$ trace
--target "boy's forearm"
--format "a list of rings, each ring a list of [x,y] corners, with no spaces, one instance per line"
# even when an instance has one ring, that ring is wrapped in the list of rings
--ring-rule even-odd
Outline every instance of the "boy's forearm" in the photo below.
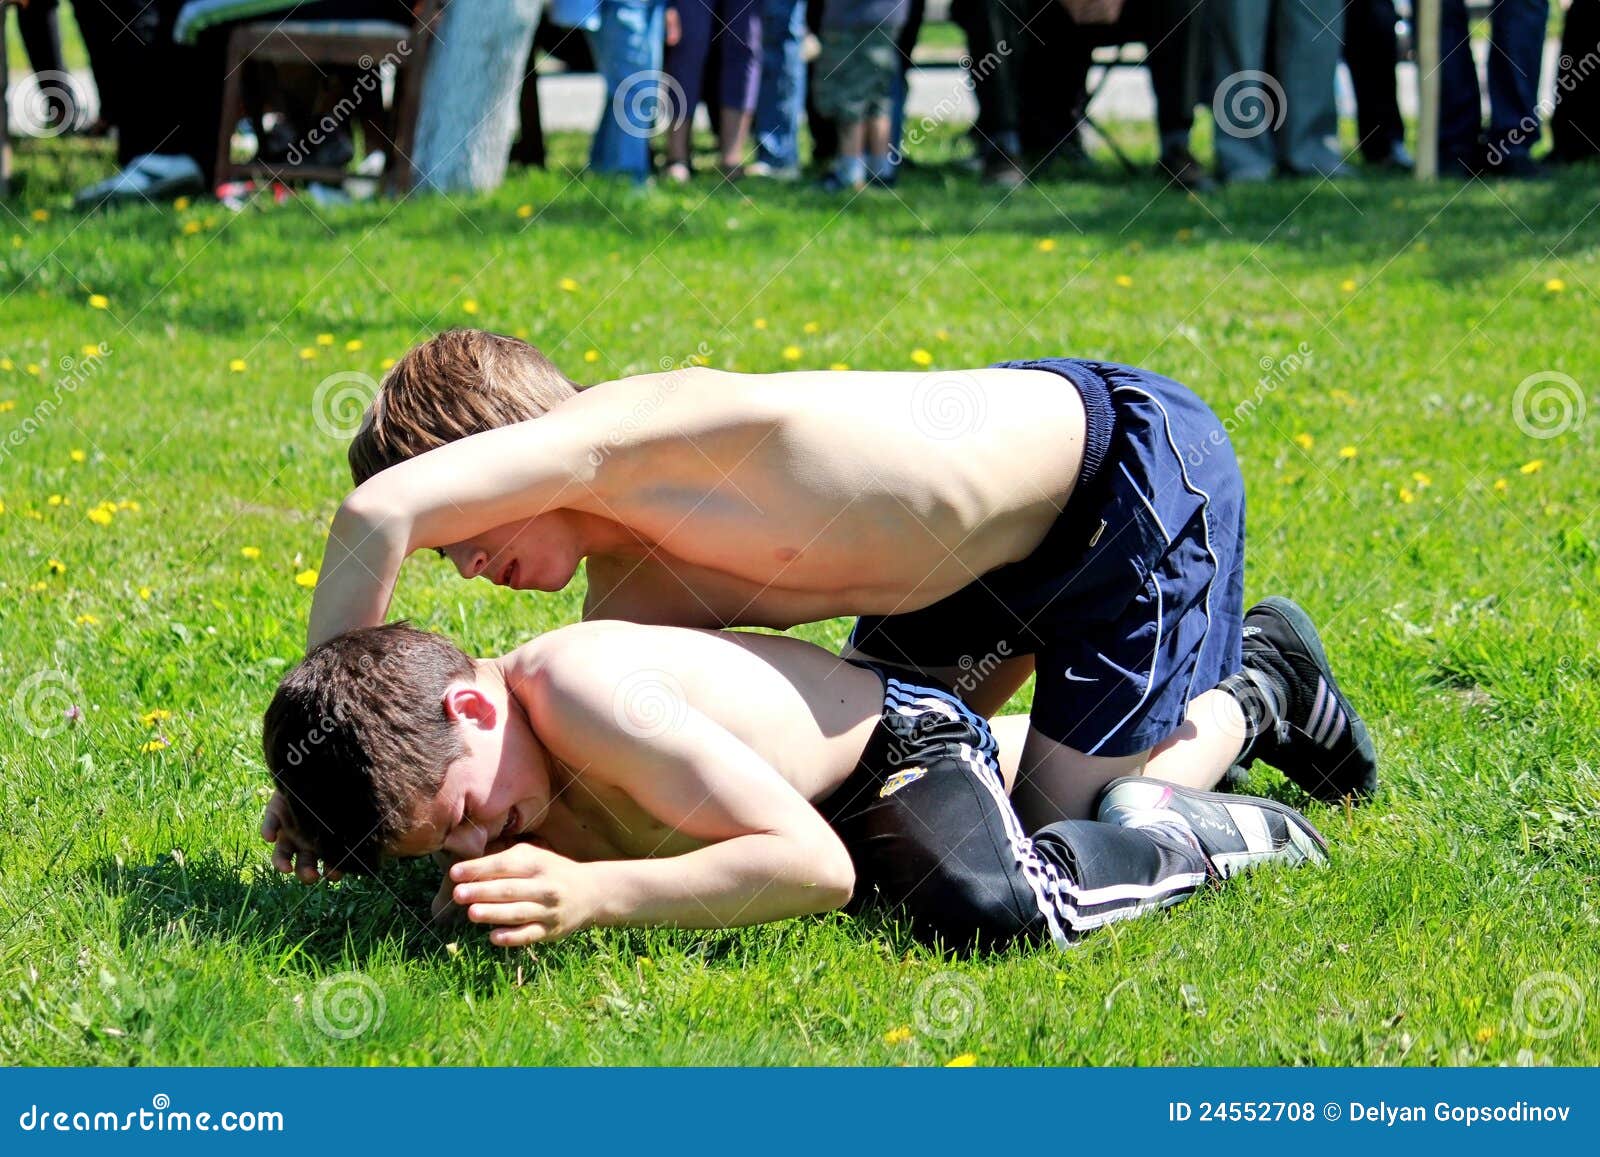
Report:
[[[671,926],[689,928],[715,928],[757,924],[836,909],[849,901],[854,879],[842,847],[821,854],[782,836],[761,834],[738,837],[678,856],[654,859],[589,863],[598,907],[590,923],[599,926]]]
[[[399,569],[410,549],[408,525],[396,515],[369,510],[348,501],[338,510],[330,529],[312,605],[308,634],[308,648],[349,630],[379,625],[384,621]]]

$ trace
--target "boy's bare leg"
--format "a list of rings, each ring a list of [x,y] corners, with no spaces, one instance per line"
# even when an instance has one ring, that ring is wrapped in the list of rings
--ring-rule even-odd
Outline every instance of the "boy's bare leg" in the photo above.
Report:
[[[877,116],[868,119],[865,123],[865,137],[864,146],[866,154],[872,158],[881,159],[887,156],[889,144],[890,121],[887,116]]]
[[[1215,688],[1193,700],[1189,705],[1184,722],[1174,734],[1153,749],[1144,769],[1144,774],[1173,783],[1205,790],[1214,789],[1240,754],[1247,734],[1246,718],[1236,698],[1226,690]]]

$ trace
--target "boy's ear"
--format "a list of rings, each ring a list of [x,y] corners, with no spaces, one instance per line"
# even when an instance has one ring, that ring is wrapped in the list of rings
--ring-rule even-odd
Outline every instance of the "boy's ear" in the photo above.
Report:
[[[476,686],[461,681],[450,685],[444,693],[442,705],[447,719],[484,730],[491,730],[496,724],[498,715],[496,706],[492,699]]]

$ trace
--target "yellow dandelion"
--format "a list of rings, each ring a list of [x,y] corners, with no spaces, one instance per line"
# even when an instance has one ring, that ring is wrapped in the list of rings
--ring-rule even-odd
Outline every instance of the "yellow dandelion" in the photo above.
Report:
[[[1333,400],[1350,408],[1354,408],[1357,404],[1357,400],[1355,396],[1348,391],[1341,388],[1334,388],[1329,395]]]
[[[180,196],[173,201],[173,208],[178,212],[182,212],[186,211],[190,208],[191,202],[190,198],[186,196]]]
[[[462,311],[470,315],[477,315],[480,311],[480,303],[474,299],[467,299],[462,302]]]
[[[48,583],[42,580],[38,580],[30,585],[29,590],[34,593],[43,593],[49,589]]]
[[[1398,495],[1399,501],[1403,504],[1412,504],[1415,500],[1415,493],[1407,487],[1401,486],[1398,491]]]
[[[42,223],[48,221],[50,215],[47,209],[40,208],[32,211],[31,215],[31,219],[36,222]]]
[[[931,365],[934,359],[931,353],[920,347],[913,350],[910,355],[911,360],[919,366],[925,367]]]
[[[140,723],[147,728],[152,727],[157,723],[166,721],[172,717],[172,713],[169,709],[156,708],[139,716]]]
[[[686,359],[687,364],[697,367],[703,367],[709,364],[708,358],[697,353],[689,355]]]
[[[763,317],[756,317],[753,322],[753,327],[758,330],[767,330],[769,322]]]
[[[59,507],[66,503],[66,499],[61,494],[53,494],[47,497],[47,505],[51,507]]]
[[[575,292],[580,288],[578,282],[574,279],[570,277],[563,277],[558,282],[558,288],[566,292]]]
[[[396,363],[396,359],[389,357],[385,357],[380,363],[380,369],[385,370],[385,371],[393,367]]]
[[[969,1052],[958,1055],[947,1062],[944,1067],[956,1068],[969,1067],[974,1067],[977,1062],[977,1058],[975,1054]]]
[[[192,219],[184,222],[181,228],[181,232],[187,236],[192,236],[201,232],[203,227],[200,221]]]
[[[104,527],[111,524],[113,517],[112,511],[101,505],[87,512],[87,518],[97,525]]]
[[[317,350],[313,347],[302,347],[298,352],[299,359],[308,361],[315,359],[317,355]]]
[[[1507,480],[1503,477],[1496,479],[1493,485],[1493,490],[1497,493],[1503,493],[1507,491],[1509,485]]]
[[[600,355],[599,350],[591,348],[585,351],[583,358],[586,363],[593,364],[599,361]]]
[[[808,335],[814,335],[820,332],[820,324],[815,321],[807,321],[802,328],[804,333]]]
[[[333,334],[329,333],[320,333],[316,336],[315,345],[323,347],[331,347],[334,343],[335,339]]]
[[[783,348],[781,355],[785,360],[794,361],[799,360],[802,355],[802,351],[799,346],[790,345]]]
[[[141,754],[153,754],[163,750],[170,746],[169,742],[164,738],[159,736],[142,744],[139,750]]]
[[[1413,482],[1420,488],[1425,488],[1431,485],[1431,477],[1423,471],[1414,471],[1411,476]]]
[[[1338,455],[1340,459],[1349,460],[1356,458],[1359,452],[1357,447],[1353,445],[1347,445],[1340,448]]]
[[[1313,448],[1315,441],[1314,437],[1308,432],[1298,432],[1293,437],[1293,442],[1304,451],[1308,451]]]
[[[128,511],[137,512],[141,510],[141,504],[134,500],[121,500],[116,505],[116,509],[120,511]]]
[[[69,454],[70,460],[74,463],[84,463],[87,458],[85,450],[75,448],[71,450]]]
[[[262,554],[260,547],[250,546],[246,546],[241,548],[240,552],[242,557],[248,560],[258,560]]]
[[[15,369],[15,365],[11,358],[4,357],[0,357],[0,371],[10,372]]]
[[[1524,475],[1530,475],[1539,472],[1545,464],[1543,459],[1535,459],[1525,463],[1519,467],[1519,472]]]
[[[81,614],[76,617],[74,621],[77,625],[84,626],[95,626],[99,625],[99,619],[95,616],[91,614]]]
[[[247,369],[247,364],[245,360],[241,358],[234,358],[229,361],[228,366],[229,370],[233,372],[245,372]]]
[[[950,335],[948,331],[943,328],[936,330],[934,335],[936,339],[941,342],[948,342],[950,339]]]
[[[1052,252],[1057,248],[1057,241],[1052,238],[1043,238],[1038,241],[1036,247],[1038,251],[1047,253]]]
[[[315,569],[307,569],[295,575],[295,580],[296,584],[304,588],[312,589],[316,586],[318,579],[318,571]]]
[[[0,400],[0,413],[5,413],[14,410],[17,402],[13,399]]]
[[[143,586],[138,589],[137,594],[138,598],[144,601],[148,601],[152,596],[153,593],[150,587]]]
[[[519,219],[526,219],[531,218],[534,212],[534,207],[530,204],[523,204],[517,207],[516,214]]]
[[[1346,279],[1341,282],[1340,287],[1341,291],[1348,293],[1356,292],[1357,284],[1355,280],[1351,279]]]
[[[1114,281],[1117,286],[1124,288],[1131,288],[1134,282],[1130,275],[1123,274],[1115,276]]]
[[[36,363],[30,363],[25,368],[25,372],[33,376],[40,376],[42,372],[40,365]]]
[[[363,349],[364,343],[362,339],[351,339],[346,342],[344,347],[347,352],[357,352]]]
[[[913,1033],[909,1026],[902,1025],[894,1028],[883,1035],[884,1044],[895,1045],[904,1043],[912,1039]]]
[[[848,363],[840,362],[835,362],[830,365],[829,369],[836,372],[842,372],[850,370]]]
[[[88,298],[88,303],[91,308],[99,310],[107,310],[109,307],[109,301],[108,297],[102,294],[91,294]]]
[[[1479,1029],[1475,1035],[1476,1041],[1480,1044],[1487,1044],[1495,1035],[1495,1031],[1492,1027],[1484,1026]]]
[[[100,356],[101,351],[98,345],[86,343],[80,347],[80,353],[84,358]]]
[[[1560,293],[1565,291],[1567,287],[1565,281],[1560,278],[1551,278],[1544,283],[1544,288],[1547,292],[1554,293]]]
[[[0,516],[3,516],[6,512],[6,507],[4,502],[0,500]]]

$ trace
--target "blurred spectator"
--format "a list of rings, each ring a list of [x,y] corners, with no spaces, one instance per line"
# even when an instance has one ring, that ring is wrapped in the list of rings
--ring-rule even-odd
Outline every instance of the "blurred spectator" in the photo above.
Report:
[[[679,183],[691,179],[690,148],[694,112],[700,100],[710,58],[715,53],[718,73],[717,118],[721,173],[730,180],[742,176],[745,147],[759,90],[762,46],[761,0],[674,0],[672,7],[676,14],[676,37],[669,32],[664,69],[678,90],[671,94],[672,113],[667,135],[667,179]]]
[[[1600,0],[1573,0],[1565,15],[1560,52],[1561,65],[1556,82],[1556,104],[1552,119],[1553,149],[1549,159],[1557,164],[1585,161],[1600,157]]]
[[[797,178],[800,167],[799,134],[801,116],[806,106],[807,66],[802,54],[807,33],[806,0],[763,0],[761,77],[754,120],[755,160],[746,168],[747,174],[785,180]]]
[[[1405,130],[1397,99],[1396,75],[1399,53],[1396,30],[1398,21],[1394,0],[1353,0],[1346,10],[1343,55],[1350,73],[1357,109],[1359,144],[1365,162],[1372,167],[1409,172],[1414,162],[1404,143]]]
[[[61,50],[58,8],[58,0],[32,0],[18,10],[18,28],[32,70],[36,73],[66,73]],[[51,97],[46,126],[51,131],[76,128],[83,112],[78,106],[73,88],[65,83],[46,86]],[[0,9],[0,19],[5,15]]]
[[[1018,0],[953,0],[951,16],[966,32],[968,41],[969,75],[979,109],[973,131],[985,180],[1007,187],[1019,186],[1026,178],[1018,162],[1022,151],[1020,134],[1021,112],[1021,85],[1018,46],[1024,43],[1023,23],[1011,6]]]
[[[1539,172],[1529,153],[1541,134],[1537,100],[1549,0],[1499,0],[1491,10],[1487,70],[1490,117],[1487,136],[1483,136],[1481,93],[1477,68],[1471,50],[1466,0],[1443,0],[1441,15],[1441,103],[1438,139],[1440,172],[1469,176],[1481,172],[1498,177],[1527,178]]]
[[[1338,177],[1348,173],[1336,149],[1337,115],[1335,80],[1342,39],[1343,11],[1341,0],[1211,0],[1211,76],[1216,85],[1213,105],[1216,115],[1215,149],[1219,176],[1230,183],[1269,180],[1277,171],[1288,175]]]
[[[914,50],[923,25],[927,0],[909,0],[907,18],[897,38],[898,55],[895,79],[891,97],[889,140],[889,154],[893,172],[889,179],[891,183],[905,161],[904,125],[909,91],[909,71],[913,63]]]
[[[557,0],[552,17],[559,23],[585,27],[592,47],[596,66],[606,82],[606,100],[591,144],[589,165],[593,172],[626,175],[641,185],[651,177],[650,141],[661,106],[660,76],[663,62],[666,0],[578,0],[577,6]]]
[[[817,109],[835,122],[839,148],[832,172],[823,183],[830,191],[859,191],[869,179],[882,184],[891,184],[894,174],[889,154],[890,110],[900,59],[898,38],[909,13],[909,0],[825,0],[819,57],[817,61]]]

